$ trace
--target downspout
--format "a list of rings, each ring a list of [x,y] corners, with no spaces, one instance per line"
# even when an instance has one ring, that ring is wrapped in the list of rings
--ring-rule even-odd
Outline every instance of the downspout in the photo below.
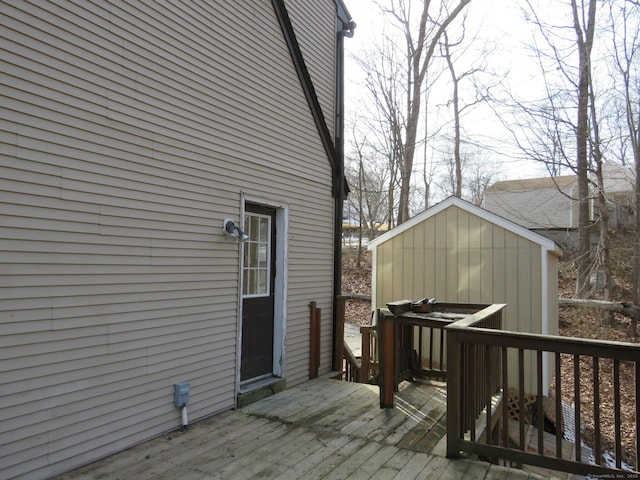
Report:
[[[337,323],[337,296],[341,294],[341,263],[342,211],[344,200],[348,192],[348,188],[344,174],[344,147],[343,132],[344,98],[343,90],[344,62],[343,42],[345,37],[352,37],[355,25],[341,0],[335,0],[337,15],[336,66],[335,141],[332,139],[315,92],[314,86],[307,69],[290,20],[284,0],[272,0],[272,4],[295,68],[315,122],[332,170],[332,192],[334,199],[334,259],[333,282],[333,333],[335,338]],[[340,365],[335,365],[336,352],[331,356],[334,360],[332,367],[340,369]]]
[[[338,328],[344,328],[338,324],[342,319],[338,319],[338,298],[342,293],[342,222],[344,202],[348,193],[348,187],[344,173],[344,39],[353,37],[355,25],[341,2],[337,2],[338,15],[336,21],[337,38],[336,43],[336,75],[335,133],[336,167],[334,173],[334,247],[333,298],[333,338],[336,338]],[[337,371],[341,370],[341,356],[335,350],[332,355],[333,361],[332,370]],[[341,348],[334,343],[333,349]]]

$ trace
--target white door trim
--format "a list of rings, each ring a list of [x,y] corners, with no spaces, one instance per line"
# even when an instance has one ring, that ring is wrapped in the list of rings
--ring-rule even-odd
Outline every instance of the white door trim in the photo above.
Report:
[[[241,224],[244,224],[245,206],[248,203],[265,206],[276,210],[275,224],[276,228],[276,271],[274,289],[274,329],[273,366],[272,370],[274,377],[281,378],[285,377],[286,354],[285,345],[287,318],[287,295],[289,218],[289,205],[272,199],[241,193]],[[236,397],[240,390],[240,375],[242,332],[242,295],[243,275],[243,250],[240,251],[238,296],[236,366]]]

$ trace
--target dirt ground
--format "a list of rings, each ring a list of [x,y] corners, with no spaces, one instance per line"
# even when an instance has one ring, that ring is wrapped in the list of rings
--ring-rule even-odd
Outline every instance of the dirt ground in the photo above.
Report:
[[[609,314],[589,309],[561,307],[559,311],[559,335],[594,339],[631,342],[639,342],[632,336],[632,320],[619,314]],[[612,245],[612,271],[616,286],[611,300],[631,303],[631,244],[632,238],[630,234],[614,234]],[[600,411],[603,449],[613,450],[615,419],[613,404],[613,366],[611,361],[600,360]],[[371,294],[371,252],[363,252],[359,267],[356,249],[346,249],[343,254],[343,292]],[[593,377],[592,359],[582,357],[580,364],[581,413],[585,440],[588,445],[593,445]],[[635,417],[635,378],[634,365],[622,362],[620,369],[621,373],[620,386],[622,401],[623,417]],[[573,298],[575,293],[575,263],[572,258],[565,255],[559,263],[559,296],[565,298]],[[573,356],[567,355],[562,357],[562,399],[569,405],[574,405],[574,373]],[[371,316],[371,307],[369,301],[348,301],[346,312],[346,322],[358,324],[369,324]],[[622,433],[624,454],[624,461],[630,463],[635,456],[635,429],[623,427]],[[603,298],[595,291],[591,298]],[[632,426],[636,422],[626,422]]]

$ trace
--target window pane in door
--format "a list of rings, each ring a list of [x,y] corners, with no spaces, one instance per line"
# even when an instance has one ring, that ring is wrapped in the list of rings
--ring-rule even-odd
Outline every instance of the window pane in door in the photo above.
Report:
[[[269,295],[270,291],[270,264],[269,260],[271,253],[270,235],[271,235],[271,216],[254,213],[246,213],[245,218],[245,232],[250,238],[243,244],[244,254],[243,258],[244,262],[243,273],[244,277],[243,286],[243,296],[262,296]]]

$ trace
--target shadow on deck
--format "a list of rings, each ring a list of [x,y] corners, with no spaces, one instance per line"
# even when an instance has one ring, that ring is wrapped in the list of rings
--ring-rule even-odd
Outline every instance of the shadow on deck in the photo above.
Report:
[[[238,479],[260,478],[269,479],[356,479],[385,478],[406,479],[419,478],[442,479],[512,479],[545,478],[530,473],[489,464],[469,457],[452,460],[445,458],[446,389],[443,384],[425,382],[403,383],[395,396],[396,409],[380,409],[379,387],[320,378],[282,392],[235,411],[228,411],[193,424],[184,432],[174,432],[61,476],[57,480],[99,479],[108,480],[122,479],[153,480]]]

